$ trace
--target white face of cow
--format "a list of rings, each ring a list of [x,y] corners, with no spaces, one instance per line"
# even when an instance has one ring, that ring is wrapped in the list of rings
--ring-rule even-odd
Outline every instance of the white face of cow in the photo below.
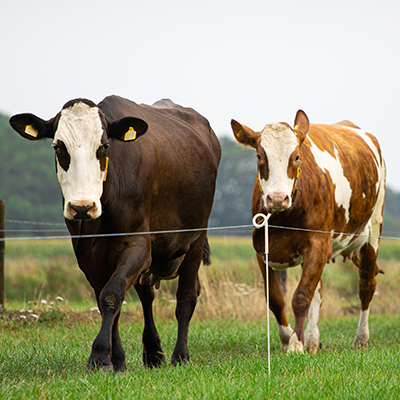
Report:
[[[234,120],[230,121],[235,139],[242,145],[246,147],[251,147],[257,151],[258,169],[258,180],[263,204],[270,212],[286,210],[292,206],[292,195],[295,189],[298,189],[298,183],[300,159],[300,147],[304,140],[308,132],[309,126],[309,121],[304,111],[300,110],[296,113],[295,121],[295,125],[293,129],[286,123],[273,123],[267,124],[262,132],[255,132],[250,128]]]
[[[56,154],[57,166],[57,176],[65,199],[64,210],[64,216],[68,219],[91,219],[99,217],[102,212],[100,199],[103,191],[104,170],[102,170],[98,153],[104,144],[102,144],[103,128],[97,107],[92,107],[82,102],[77,102],[71,107],[62,110],[53,143]]]
[[[291,207],[292,203],[292,193],[295,182],[297,168],[299,161],[299,142],[297,137],[291,128],[284,124],[276,123],[272,123],[266,125],[261,134],[260,146],[257,150],[258,168],[258,174],[260,185],[262,192],[262,199],[265,207],[272,211],[284,210]]]

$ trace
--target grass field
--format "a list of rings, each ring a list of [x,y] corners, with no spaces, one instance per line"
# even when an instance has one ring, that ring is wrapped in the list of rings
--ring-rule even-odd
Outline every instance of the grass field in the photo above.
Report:
[[[127,372],[115,375],[101,372],[84,374],[83,370],[94,338],[98,332],[100,320],[90,288],[75,262],[69,242],[65,240],[40,242],[7,242],[6,247],[6,311],[0,315],[1,348],[0,355],[0,399],[224,399],[296,398],[301,399],[355,399],[400,399],[400,319],[399,315],[400,291],[400,246],[395,242],[383,242],[379,264],[386,274],[379,275],[377,293],[372,303],[370,322],[370,347],[365,350],[353,349],[351,345],[358,320],[358,270],[349,263],[328,264],[324,272],[324,303],[321,310],[320,330],[323,347],[317,355],[302,354],[288,355],[281,353],[275,322],[271,318],[271,377],[267,370],[266,308],[260,273],[255,261],[250,238],[210,237],[213,264],[200,270],[202,291],[189,332],[189,347],[191,358],[189,365],[148,370],[143,367],[141,356],[142,315],[141,308],[133,291],[128,294],[121,321],[121,336],[127,355]],[[176,281],[162,282],[155,303],[155,319],[167,358],[171,357],[176,337],[176,324],[174,316]],[[288,271],[289,300],[300,273],[299,268]],[[293,325],[289,301],[288,312]]]

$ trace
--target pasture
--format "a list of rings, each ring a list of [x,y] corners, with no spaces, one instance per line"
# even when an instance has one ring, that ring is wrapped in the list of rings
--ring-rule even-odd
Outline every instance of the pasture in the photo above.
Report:
[[[372,302],[370,324],[370,347],[363,351],[351,346],[358,320],[358,271],[351,263],[327,264],[323,275],[324,299],[321,311],[320,329],[323,346],[318,354],[282,355],[274,319],[271,313],[271,377],[267,369],[266,309],[261,278],[249,238],[231,238],[211,236],[212,266],[200,268],[202,291],[190,328],[189,337],[190,362],[186,366],[174,367],[168,366],[152,370],[143,368],[141,352],[142,317],[140,304],[133,290],[128,293],[121,320],[121,336],[127,355],[127,372],[120,374],[98,372],[83,374],[92,341],[99,329],[100,321],[90,287],[77,266],[68,240],[6,242],[6,298],[5,310],[0,317],[1,342],[0,363],[0,399],[42,398],[47,399],[158,399],[162,398],[199,399],[324,398],[328,399],[357,398],[398,398],[400,394],[400,318],[398,314],[400,299],[400,243],[393,241],[382,241],[379,265],[386,273],[378,276],[377,292]],[[155,318],[167,358],[172,354],[176,333],[174,314],[176,281],[164,282],[156,293]],[[288,311],[290,315],[290,299],[299,275],[299,268],[288,272]]]

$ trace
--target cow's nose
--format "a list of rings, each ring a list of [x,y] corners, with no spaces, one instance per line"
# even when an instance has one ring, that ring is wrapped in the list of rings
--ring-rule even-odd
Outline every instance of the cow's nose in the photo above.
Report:
[[[279,210],[283,210],[287,209],[290,205],[290,200],[288,195],[284,193],[274,193],[272,194],[268,194],[266,200],[267,204],[267,208],[274,211]]]
[[[91,219],[92,217],[88,212],[92,207],[93,209],[93,204],[91,205],[78,205],[70,204],[70,207],[77,213],[73,215],[74,220],[78,220]]]

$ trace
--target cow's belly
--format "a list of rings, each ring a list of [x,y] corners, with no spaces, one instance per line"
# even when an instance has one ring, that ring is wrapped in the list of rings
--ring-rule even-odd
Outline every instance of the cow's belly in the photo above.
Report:
[[[333,260],[338,256],[348,257],[351,258],[352,254],[360,250],[363,245],[367,242],[371,224],[370,221],[366,226],[364,230],[359,234],[360,236],[356,237],[353,235],[345,235],[341,234],[335,238],[332,238],[332,255],[330,259]]]
[[[300,255],[296,256],[292,256],[294,257],[290,260],[286,262],[285,261],[277,262],[272,259],[270,260],[269,258],[268,262],[268,266],[273,269],[276,270],[284,270],[290,268],[295,267],[299,265],[303,262],[303,257]],[[265,255],[264,257],[264,263],[265,261]]]
[[[338,256],[347,257],[351,259],[353,254],[360,250],[363,245],[367,242],[370,229],[370,223],[368,223],[363,231],[356,237],[354,235],[340,235],[335,238],[332,237],[332,255],[329,260],[334,260]],[[298,254],[290,255],[292,256],[286,255],[282,260],[282,255],[278,258],[273,254],[269,255],[268,266],[275,270],[283,270],[300,265],[303,261],[303,256]],[[263,255],[264,263],[266,259],[264,254]]]

